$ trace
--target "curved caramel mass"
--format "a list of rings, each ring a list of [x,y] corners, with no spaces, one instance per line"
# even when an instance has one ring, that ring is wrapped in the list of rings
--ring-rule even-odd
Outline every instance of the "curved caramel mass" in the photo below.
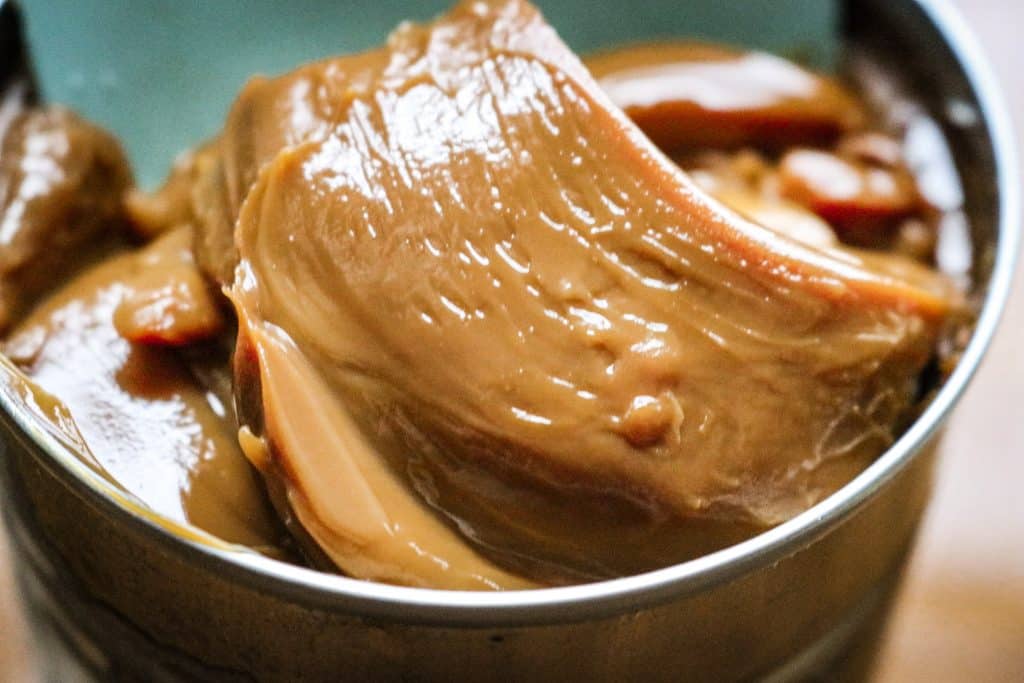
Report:
[[[368,578],[456,588],[490,571],[452,542],[456,533],[502,565],[547,583],[596,578],[658,567],[720,547],[798,513],[847,482],[891,442],[953,298],[943,279],[905,259],[803,245],[735,214],[697,188],[611,102],[531,5],[512,0],[464,3],[433,25],[401,27],[383,51],[313,65],[289,76],[250,85],[232,111],[215,177],[227,215],[240,206],[234,237],[240,260],[230,292],[241,322],[239,348],[251,357],[235,366],[241,418],[270,446],[254,459],[268,477],[286,486],[294,513],[326,553],[347,573]],[[387,531],[392,510],[413,510],[407,539]],[[412,543],[437,560],[429,568],[399,558]],[[447,523],[427,529],[428,505]]]

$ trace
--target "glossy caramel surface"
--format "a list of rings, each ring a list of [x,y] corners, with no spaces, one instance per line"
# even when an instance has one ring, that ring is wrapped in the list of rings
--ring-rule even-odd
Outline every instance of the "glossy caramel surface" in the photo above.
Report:
[[[343,570],[371,578],[460,587],[459,568],[441,553],[426,575],[396,559],[399,545],[432,551],[447,535],[401,538],[387,512],[410,495],[440,510],[475,547],[496,561],[548,582],[627,574],[697,555],[790,517],[839,487],[890,443],[899,418],[913,403],[917,380],[955,298],[941,277],[907,259],[834,248],[816,249],[742,218],[705,195],[626,119],[531,6],[520,2],[464,3],[433,25],[401,27],[382,51],[323,63],[244,90],[220,144],[229,205],[240,204],[234,239],[240,258],[230,295],[241,322],[236,384],[243,416],[270,451],[264,474],[283,483],[304,526]],[[363,470],[371,452],[406,484],[396,499],[378,489]],[[296,438],[313,417],[316,410],[332,449]],[[248,178],[256,179],[243,202],[231,200]],[[317,378],[283,384],[282,376]]]
[[[172,234],[143,250],[114,255],[63,286],[15,328],[2,350],[31,381],[58,400],[83,440],[77,447],[91,464],[162,517],[195,525],[226,541],[248,545],[276,554],[281,532],[271,514],[258,484],[237,444],[230,397],[217,385],[215,359],[224,353],[210,349],[191,364],[168,349],[132,343],[120,335],[114,323],[116,311],[137,296],[139,280],[145,285],[155,274],[150,261],[159,253],[178,250],[180,237]]]
[[[789,61],[773,55],[692,42],[663,42],[627,47],[588,57],[586,65],[616,106],[621,107],[657,145],[671,152],[702,147],[728,148],[749,145],[777,148],[798,144],[829,144],[843,133],[863,126],[868,116],[856,98],[835,81],[809,71]]]
[[[0,332],[6,331],[41,295],[116,238],[121,196],[132,180],[128,164],[116,140],[109,134],[62,107],[54,106],[16,113],[0,110]]]

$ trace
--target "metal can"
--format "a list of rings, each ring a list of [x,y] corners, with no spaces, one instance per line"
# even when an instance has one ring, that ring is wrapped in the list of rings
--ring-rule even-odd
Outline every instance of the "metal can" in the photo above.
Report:
[[[851,0],[844,3],[843,48],[863,55],[911,85],[916,99],[941,124],[961,176],[974,251],[971,288],[983,304],[973,335],[956,369],[897,443],[846,487],[800,516],[746,542],[689,562],[637,576],[579,586],[500,594],[436,591],[371,584],[237,552],[174,533],[142,512],[108,482],[72,458],[0,392],[3,445],[0,482],[17,575],[52,680],[501,680],[676,681],[859,679],[866,675],[930,493],[937,434],[982,359],[1008,293],[1018,243],[1018,177],[1009,121],[991,74],[959,18],[946,3],[917,0]]]

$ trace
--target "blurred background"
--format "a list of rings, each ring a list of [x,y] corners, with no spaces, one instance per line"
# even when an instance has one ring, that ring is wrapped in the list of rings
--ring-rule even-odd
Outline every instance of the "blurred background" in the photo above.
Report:
[[[882,652],[877,677],[878,683],[895,683],[904,681],[1014,683],[1024,682],[1024,352],[1024,277],[1018,276],[1013,297],[990,354],[951,422],[941,448],[941,463],[935,501],[931,508]],[[1020,49],[1020,26],[1024,25],[1024,3],[1017,0],[956,0],[985,49],[1001,80],[1019,131],[1024,130],[1024,56]],[[0,533],[0,682],[32,681],[30,649],[16,610],[16,597],[5,559],[5,537]]]
[[[1024,352],[1024,267],[1018,266],[1013,295],[990,353],[950,423],[941,448],[938,484],[881,659],[878,683],[894,683],[906,681],[1019,683],[1024,680]],[[956,0],[959,7],[997,72],[1018,132],[1018,152],[1024,156],[1024,60],[1018,27],[1024,24],[1024,3],[1017,0]]]

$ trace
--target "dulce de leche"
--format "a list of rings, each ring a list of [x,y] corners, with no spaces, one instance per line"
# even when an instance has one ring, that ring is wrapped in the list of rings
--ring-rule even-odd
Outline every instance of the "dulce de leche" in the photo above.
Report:
[[[378,50],[316,62],[276,78],[255,78],[242,89],[219,136],[179,161],[162,191],[149,195],[130,189],[115,218],[152,243],[138,251],[123,245],[27,317],[5,347],[23,372],[67,403],[102,467],[176,516],[233,541],[290,556],[248,461],[261,475],[271,503],[311,564],[366,580],[447,589],[520,589],[603,579],[659,568],[725,547],[796,516],[849,482],[893,442],[921,399],[921,378],[961,297],[928,263],[926,238],[915,259],[892,247],[907,220],[920,235],[926,210],[892,140],[868,133],[866,107],[836,82],[770,56],[691,44],[630,47],[581,62],[525,0],[465,1],[431,24],[402,24]],[[38,292],[13,277],[0,271],[0,326]],[[805,173],[807,159],[844,173]],[[155,467],[169,484],[147,483],[145,472]],[[109,170],[116,191],[119,197],[128,180]],[[855,194],[828,178],[857,180]],[[235,343],[230,368],[218,352]]]
[[[224,282],[240,322],[234,384],[249,455],[311,541],[344,572],[372,580],[448,588],[521,587],[507,572],[541,582],[568,582],[628,574],[695,556],[786,520],[839,488],[890,444],[954,299],[940,276],[901,257],[806,245],[741,217],[704,193],[629,120],[529,4],[513,1],[464,3],[431,25],[403,25],[379,51],[315,64],[285,77],[250,84],[236,105],[205,181],[220,189],[222,225],[233,225],[233,271]]]

